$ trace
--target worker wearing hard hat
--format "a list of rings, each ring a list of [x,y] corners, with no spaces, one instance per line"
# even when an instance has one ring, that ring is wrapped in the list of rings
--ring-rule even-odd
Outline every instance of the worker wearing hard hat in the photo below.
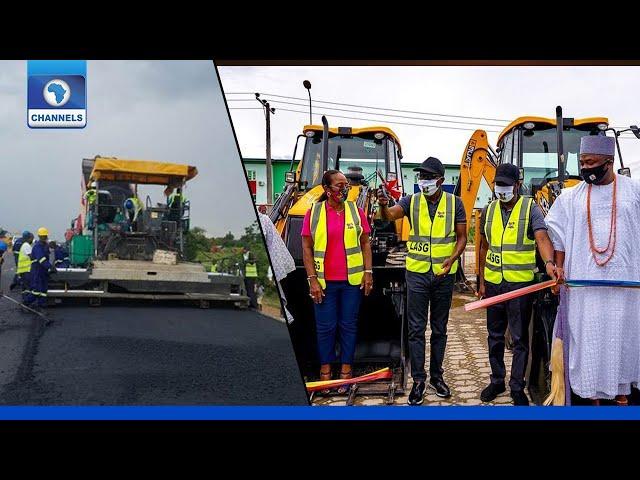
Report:
[[[481,234],[478,296],[491,297],[531,285],[534,281],[536,264],[536,244],[544,262],[547,274],[555,280],[554,250],[546,228],[543,212],[531,197],[524,197],[519,194],[521,184],[519,168],[512,164],[504,162],[496,168],[494,192],[497,198],[483,210],[480,221]],[[524,388],[529,351],[529,327],[533,297],[526,295],[487,308],[487,321],[489,360],[491,368],[490,383],[481,393],[482,402],[490,402],[505,390],[505,365],[504,361],[505,333],[508,325],[513,343],[513,355],[509,385],[514,405],[525,406],[529,404]]]
[[[137,231],[138,229],[137,220],[144,207],[142,201],[137,197],[130,197],[125,200],[124,205],[124,209],[129,225],[131,231]]]
[[[32,245],[34,238],[33,234],[26,230],[23,234],[23,243],[22,243],[19,251],[18,260],[16,264],[16,270],[22,290],[23,301],[25,300],[30,290],[31,276],[31,259]]]
[[[91,205],[95,203],[97,195],[97,188],[96,190],[97,185],[95,181],[90,183],[89,187],[86,192],[85,191],[84,197],[88,204]]]
[[[24,302],[26,305],[35,304],[36,308],[41,308],[46,307],[47,303],[48,281],[50,270],[55,272],[55,267],[49,262],[50,253],[48,243],[47,244],[49,234],[47,228],[41,227],[37,232],[39,239],[33,246],[31,253],[31,268],[30,272],[31,276],[30,289]]]
[[[411,373],[414,383],[408,399],[409,405],[420,405],[423,401],[426,385],[425,358],[425,333],[428,313],[430,308],[431,335],[430,340],[429,385],[440,398],[447,398],[451,396],[450,390],[444,380],[443,364],[447,338],[447,326],[459,256],[464,252],[467,240],[466,217],[463,204],[460,198],[443,191],[445,169],[440,160],[429,156],[417,169],[421,191],[413,195],[403,197],[396,205],[388,207],[389,199],[385,192],[379,190],[380,217],[384,220],[393,221],[406,216],[411,226],[407,243],[406,274],[408,293],[408,339],[411,364]]]

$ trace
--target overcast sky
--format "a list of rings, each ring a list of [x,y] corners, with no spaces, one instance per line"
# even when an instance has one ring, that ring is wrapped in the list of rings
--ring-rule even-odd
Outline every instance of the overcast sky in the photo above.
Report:
[[[54,237],[60,238],[72,218],[78,215],[80,198],[81,160],[99,155],[123,158],[182,163],[198,166],[199,175],[188,184],[186,193],[192,204],[192,226],[202,226],[211,235],[222,235],[229,231],[240,235],[246,226],[255,221],[255,215],[213,63],[209,61],[89,61],[87,68],[87,126],[83,129],[33,130],[26,126],[26,61],[0,61],[0,176],[1,188],[0,227],[13,231],[34,230],[41,226],[49,227]]]
[[[251,99],[251,95],[230,95],[229,92],[265,92],[264,98],[271,100],[277,112],[272,118],[272,157],[291,158],[295,139],[309,119],[306,101],[279,99],[268,94],[307,98],[307,93],[301,83],[306,79],[312,82],[312,98],[316,100],[422,112],[512,120],[523,115],[554,117],[556,105],[562,105],[565,117],[607,116],[612,126],[640,124],[640,114],[637,90],[640,83],[640,67],[571,67],[555,66],[509,67],[497,66],[475,67],[456,66],[338,67],[223,67],[219,70],[227,99]],[[446,163],[459,164],[466,143],[475,128],[500,131],[507,122],[486,122],[499,127],[487,127],[475,120],[428,116],[412,113],[386,112],[404,116],[469,122],[473,125],[425,121],[413,118],[384,117],[377,111],[348,106],[330,105],[338,108],[372,112],[368,114],[334,111],[328,113],[330,126],[388,125],[401,139],[405,161],[420,162],[428,156],[436,156]],[[256,101],[230,101],[232,119],[243,157],[265,157],[265,124],[261,110],[238,110],[234,108],[260,107]],[[621,140],[625,166],[632,166],[632,176],[640,176],[640,140],[632,139]],[[399,125],[390,122],[419,123],[472,129],[466,131]],[[314,105],[314,123],[320,124],[320,112],[328,112],[321,104]],[[374,119],[374,122],[334,117],[330,114]],[[490,142],[494,147],[499,133],[488,132]],[[301,106],[286,105],[277,101],[298,102]],[[300,110],[306,113],[291,113],[281,108]]]

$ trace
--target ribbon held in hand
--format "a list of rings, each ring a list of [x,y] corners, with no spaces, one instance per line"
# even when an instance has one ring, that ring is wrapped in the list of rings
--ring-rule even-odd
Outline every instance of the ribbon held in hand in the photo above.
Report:
[[[472,302],[465,304],[465,311],[470,311],[491,306],[496,304],[511,300],[518,297],[554,286],[558,282],[555,280],[550,280],[518,289],[506,293]]]

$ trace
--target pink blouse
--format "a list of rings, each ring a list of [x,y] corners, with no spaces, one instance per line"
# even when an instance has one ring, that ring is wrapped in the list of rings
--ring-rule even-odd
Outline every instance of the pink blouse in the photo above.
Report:
[[[344,228],[345,216],[343,211],[339,214],[326,202],[327,218],[327,245],[324,262],[325,276],[325,280],[332,281],[344,281],[348,280],[346,254],[344,243]],[[306,213],[303,224],[301,235],[309,237],[311,236],[310,222],[311,208]],[[364,212],[361,208],[358,208],[363,234],[369,234],[371,229]]]

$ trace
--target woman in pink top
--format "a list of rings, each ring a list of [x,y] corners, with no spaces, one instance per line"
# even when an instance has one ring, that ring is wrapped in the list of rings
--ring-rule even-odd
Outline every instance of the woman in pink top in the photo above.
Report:
[[[329,170],[323,175],[322,184],[325,192],[320,198],[318,208],[322,207],[323,202],[326,212],[326,222],[311,219],[312,208],[307,212],[302,227],[303,259],[310,286],[310,295],[314,302],[318,350],[320,362],[320,380],[328,380],[332,379],[331,364],[336,361],[336,334],[339,340],[341,369],[340,378],[347,379],[352,377],[352,366],[356,342],[357,320],[362,294],[369,295],[373,285],[372,274],[372,257],[369,235],[371,230],[363,210],[356,207],[354,203],[346,201],[350,186],[346,178],[339,170]],[[326,235],[326,248],[323,261],[324,268],[320,278],[316,266],[323,253],[314,252],[314,239]],[[359,241],[353,240],[357,246],[346,250],[345,245],[345,216],[357,216],[353,220],[355,225],[349,224],[347,235],[359,235]],[[356,259],[362,266],[348,268],[347,263],[347,255]],[[338,393],[345,393],[349,388],[340,388]],[[318,217],[324,210],[318,209]],[[326,285],[323,289],[322,281]]]

